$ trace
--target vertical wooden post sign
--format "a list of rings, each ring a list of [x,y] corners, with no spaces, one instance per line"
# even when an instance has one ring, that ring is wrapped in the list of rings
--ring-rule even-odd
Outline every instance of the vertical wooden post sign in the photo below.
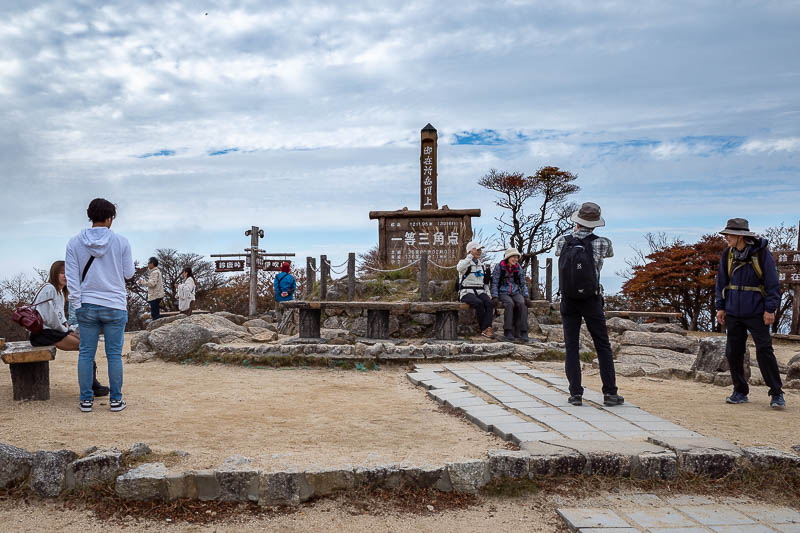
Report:
[[[429,123],[421,131],[421,150],[420,161],[421,183],[420,199],[421,203],[421,210],[438,210],[437,185],[437,168],[438,134],[436,129]]]

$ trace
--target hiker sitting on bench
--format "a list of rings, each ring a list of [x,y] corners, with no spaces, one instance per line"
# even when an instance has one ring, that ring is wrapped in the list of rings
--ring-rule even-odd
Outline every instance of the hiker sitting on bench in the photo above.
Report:
[[[65,262],[60,260],[54,262],[51,266],[48,281],[39,291],[34,300],[33,304],[43,319],[43,329],[37,333],[32,333],[29,340],[32,346],[50,346],[54,345],[59,349],[65,351],[78,351],[80,340],[76,325],[70,325],[65,316],[65,299],[67,295],[65,268]],[[100,384],[96,378],[96,364],[94,370],[95,376],[93,386],[95,396],[104,396],[109,394],[109,388]]]
[[[514,248],[510,248],[505,251],[503,261],[494,267],[492,275],[491,295],[493,300],[496,304],[503,303],[504,309],[504,340],[509,341],[515,341],[528,342],[528,308],[530,302],[526,279],[519,263],[521,253]],[[518,316],[520,337],[515,339],[513,333],[514,315]]]
[[[493,334],[492,322],[494,315],[494,305],[489,294],[489,285],[491,281],[490,271],[488,269],[488,265],[480,263],[483,245],[476,241],[472,241],[467,244],[467,256],[458,262],[457,269],[460,281],[458,297],[461,302],[466,303],[475,309],[477,319],[481,335],[491,338]]]

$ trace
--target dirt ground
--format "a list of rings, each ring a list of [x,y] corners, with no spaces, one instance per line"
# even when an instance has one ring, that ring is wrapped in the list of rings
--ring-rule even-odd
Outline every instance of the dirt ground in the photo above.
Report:
[[[165,457],[171,469],[215,468],[234,453],[254,459],[253,466],[268,470],[298,467],[374,464],[405,461],[419,465],[485,456],[488,450],[503,447],[503,442],[459,417],[446,414],[419,389],[406,380],[405,369],[397,367],[371,371],[319,369],[261,369],[213,364],[204,366],[159,362],[125,364],[123,392],[129,407],[120,413],[109,412],[107,397],[96,400],[92,414],[78,411],[77,352],[60,352],[50,365],[51,399],[46,402],[13,402],[9,371],[0,374],[0,441],[33,451],[66,448],[79,452],[90,446],[128,448],[135,442],[146,442],[157,454],[169,454],[176,450],[190,452],[185,458]],[[108,384],[103,355],[98,358],[98,374],[102,382]]]

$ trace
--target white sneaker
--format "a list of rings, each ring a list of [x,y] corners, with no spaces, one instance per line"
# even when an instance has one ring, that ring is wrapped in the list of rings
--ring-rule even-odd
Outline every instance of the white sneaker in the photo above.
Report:
[[[80,401],[79,406],[81,412],[92,412],[93,408],[93,400],[88,400],[86,401]]]
[[[127,405],[124,399],[119,399],[121,400],[112,400],[109,402],[110,406],[110,411],[115,412],[121,411],[125,409]]]

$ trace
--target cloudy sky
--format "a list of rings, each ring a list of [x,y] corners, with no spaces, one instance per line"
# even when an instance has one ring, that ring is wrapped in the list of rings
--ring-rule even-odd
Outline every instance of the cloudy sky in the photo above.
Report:
[[[800,3],[796,1],[603,1],[313,2],[122,2],[5,0],[0,6],[0,278],[47,265],[62,255],[67,238],[86,226],[85,208],[90,199],[101,195],[119,204],[114,229],[130,238],[136,259],[144,260],[159,246],[200,253],[238,252],[250,243],[243,232],[253,224],[266,228],[268,251],[329,256],[339,264],[349,251],[364,252],[377,242],[377,222],[368,220],[368,211],[418,206],[419,130],[430,121],[439,131],[439,202],[454,208],[481,208],[476,226],[491,235],[497,208],[475,182],[491,168],[529,172],[551,164],[578,173],[581,190],[574,200],[598,202],[609,225],[602,232],[614,240],[617,257],[607,262],[602,281],[612,293],[620,287],[619,271],[647,231],[661,231],[690,240],[721,228],[728,217],[745,216],[755,229],[800,219]]]

